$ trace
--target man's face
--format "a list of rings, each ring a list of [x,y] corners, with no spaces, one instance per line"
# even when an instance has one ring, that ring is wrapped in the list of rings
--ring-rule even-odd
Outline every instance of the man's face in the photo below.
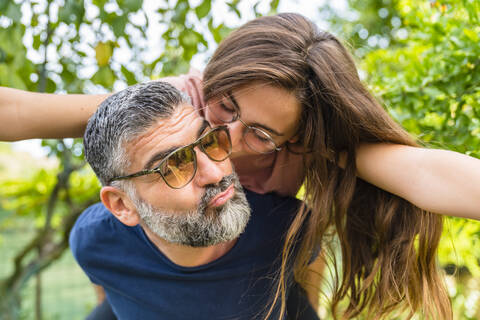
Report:
[[[207,246],[235,239],[244,229],[250,215],[250,210],[237,177],[234,173],[229,159],[219,162],[212,161],[196,146],[197,166],[197,171],[192,181],[180,189],[172,189],[163,180],[159,174],[152,174],[132,179],[133,189],[128,192],[144,225],[158,236],[169,242],[192,246]],[[127,152],[131,162],[128,172],[135,172],[156,167],[166,154],[177,148],[187,145],[198,139],[201,135],[209,130],[204,119],[200,117],[190,105],[179,106],[173,117],[169,119],[163,119],[158,122],[138,138],[128,144]]]

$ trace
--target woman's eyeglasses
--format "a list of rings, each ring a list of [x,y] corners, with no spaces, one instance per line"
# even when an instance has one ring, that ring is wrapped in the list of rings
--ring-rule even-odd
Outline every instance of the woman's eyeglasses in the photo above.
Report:
[[[250,126],[243,121],[240,117],[238,106],[233,106],[234,102],[230,96],[225,96],[224,100],[219,101],[218,103],[208,104],[207,109],[212,116],[214,121],[218,123],[232,123],[238,120],[246,127],[246,129],[243,134],[243,138],[248,147],[257,153],[266,154],[281,150],[281,147],[278,147],[271,136],[266,131],[259,128]],[[226,105],[223,101],[228,98],[232,105]]]
[[[110,182],[120,180],[132,178],[155,173],[159,174],[168,186],[175,189],[179,189],[187,185],[195,176],[197,169],[197,158],[194,148],[198,146],[200,150],[206,154],[212,161],[220,162],[226,159],[231,154],[232,146],[228,129],[225,125],[214,128],[192,143],[186,146],[180,148],[174,151],[164,158],[154,169],[141,171],[133,174],[116,177],[110,180]]]

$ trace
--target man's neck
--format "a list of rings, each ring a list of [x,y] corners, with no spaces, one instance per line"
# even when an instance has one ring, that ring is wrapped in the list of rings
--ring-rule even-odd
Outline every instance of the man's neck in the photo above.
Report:
[[[171,243],[159,237],[148,228],[144,226],[142,227],[150,241],[169,259],[176,264],[183,267],[194,267],[206,264],[218,259],[227,253],[234,245],[237,239],[228,242],[224,242],[219,244],[206,247],[193,247]]]

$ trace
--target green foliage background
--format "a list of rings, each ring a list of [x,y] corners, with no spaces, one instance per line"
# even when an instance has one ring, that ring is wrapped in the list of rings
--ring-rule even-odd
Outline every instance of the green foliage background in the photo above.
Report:
[[[454,150],[480,159],[480,2],[471,0],[431,1],[397,0],[363,1],[349,0],[350,6],[358,9],[358,19],[350,20],[337,16],[333,20],[333,26],[348,38],[359,58],[358,64],[367,84],[382,101],[391,115],[426,146]],[[480,270],[479,266],[480,254],[477,249],[480,239],[480,222],[455,218],[447,218],[438,258],[448,274],[447,281],[452,299],[456,319],[480,319]],[[379,39],[386,39],[388,46],[382,46]],[[364,28],[368,31],[368,36],[361,38],[367,33],[360,31]]]
[[[0,0],[0,85],[41,92],[99,93],[154,78],[183,73],[189,70],[189,61],[198,54],[208,52],[235,27],[222,17],[213,16],[211,8],[221,3],[213,0],[191,1],[162,1],[153,16],[139,0],[30,0],[16,1]],[[349,10],[340,12],[327,4],[319,7],[320,15],[330,23],[331,30],[346,41],[357,58],[361,76],[395,119],[427,146],[445,148],[480,158],[480,2],[476,0],[415,1],[411,0],[348,0]],[[20,218],[33,220],[36,232],[30,237],[46,234],[35,246],[37,253],[30,254],[22,263],[23,267],[35,265],[19,282],[19,290],[36,274],[49,267],[58,257],[45,249],[60,243],[70,231],[64,227],[66,221],[85,205],[98,200],[98,185],[91,171],[83,165],[81,140],[45,140],[43,144],[57,161],[54,167],[36,169],[20,178],[6,177],[4,163],[0,161],[0,229],[17,224]],[[456,319],[480,319],[480,251],[476,250],[480,239],[480,223],[462,219],[448,218],[440,250],[440,262],[445,268]],[[159,22],[157,34],[161,37],[161,47],[156,57],[149,59],[147,30],[154,20]],[[276,12],[280,1],[260,1],[249,9],[257,16]],[[245,13],[239,9],[243,0],[227,1],[229,11],[239,18]],[[0,290],[8,288],[8,277],[0,280]],[[1,154],[10,153],[9,148],[0,145]]]

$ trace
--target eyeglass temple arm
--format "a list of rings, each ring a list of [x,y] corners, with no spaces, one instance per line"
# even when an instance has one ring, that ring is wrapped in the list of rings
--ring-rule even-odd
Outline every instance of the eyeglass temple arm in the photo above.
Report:
[[[123,180],[127,179],[141,176],[157,172],[158,170],[158,168],[153,168],[155,169],[145,170],[133,174],[122,176],[116,177],[110,180],[109,182],[112,182],[118,180]]]

